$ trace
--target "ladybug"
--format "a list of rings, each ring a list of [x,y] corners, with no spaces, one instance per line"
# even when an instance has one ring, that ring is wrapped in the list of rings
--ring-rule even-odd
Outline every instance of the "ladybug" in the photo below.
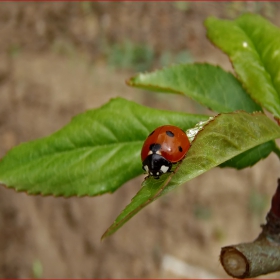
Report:
[[[166,173],[171,171],[172,164],[176,163],[180,161],[184,158],[190,147],[190,142],[187,135],[183,130],[178,127],[171,125],[165,125],[157,128],[148,136],[143,145],[141,153],[142,165],[143,170],[148,173],[148,177],[152,175],[155,179],[159,179],[162,174]]]

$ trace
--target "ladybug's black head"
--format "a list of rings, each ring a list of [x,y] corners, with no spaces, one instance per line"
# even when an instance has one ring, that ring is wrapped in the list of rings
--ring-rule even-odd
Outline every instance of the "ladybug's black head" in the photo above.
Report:
[[[158,154],[154,153],[148,155],[144,161],[143,160],[142,166],[143,170],[147,172],[149,176],[153,176],[155,179],[159,179],[159,178],[161,175],[170,171],[172,167],[172,163],[164,158],[164,157]]]

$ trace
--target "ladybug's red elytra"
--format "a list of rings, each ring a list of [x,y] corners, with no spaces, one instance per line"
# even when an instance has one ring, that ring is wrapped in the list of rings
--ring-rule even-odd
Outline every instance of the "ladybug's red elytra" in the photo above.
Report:
[[[142,165],[143,170],[147,172],[148,176],[152,176],[156,179],[159,179],[161,175],[170,171],[172,167],[172,164],[176,163],[180,161],[184,158],[190,147],[190,142],[187,135],[183,130],[178,127],[171,125],[165,125],[157,128],[148,136],[143,145],[141,153]]]

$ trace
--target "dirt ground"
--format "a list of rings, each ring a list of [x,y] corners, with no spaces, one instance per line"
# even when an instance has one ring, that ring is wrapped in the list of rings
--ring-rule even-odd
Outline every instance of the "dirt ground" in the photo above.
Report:
[[[28,278],[32,277],[55,278],[194,278],[227,277],[218,260],[220,248],[224,246],[254,240],[260,232],[260,224],[264,222],[279,175],[279,162],[275,155],[270,156],[252,168],[239,171],[228,169],[215,169],[192,180],[172,193],[148,206],[111,237],[102,242],[99,238],[139,189],[143,177],[132,180],[114,193],[92,198],[61,198],[30,196],[0,186],[0,278]],[[151,93],[127,87],[124,81],[135,73],[133,66],[124,69],[108,66],[115,44],[127,41],[153,48],[153,63],[148,70],[160,67],[161,55],[168,53],[177,54],[187,49],[193,61],[207,62],[220,65],[230,71],[231,66],[226,56],[210,44],[205,37],[204,19],[209,16],[225,18],[234,18],[246,10],[260,13],[280,27],[279,3],[257,3],[251,2],[217,3],[122,2],[62,3],[0,3],[0,157],[17,144],[51,134],[69,122],[73,116],[88,109],[99,107],[113,97],[120,96],[156,108],[202,113],[203,109],[182,97]],[[280,274],[270,274],[269,278],[279,278]]]

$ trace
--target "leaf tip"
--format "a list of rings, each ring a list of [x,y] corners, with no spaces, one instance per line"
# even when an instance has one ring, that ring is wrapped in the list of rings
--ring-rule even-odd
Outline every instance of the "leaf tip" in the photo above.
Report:
[[[101,243],[102,242],[111,235],[118,229],[118,224],[116,228],[116,222],[115,222],[108,228],[107,229],[103,234],[101,237],[100,241],[101,239]]]
[[[101,237],[100,242],[103,242],[104,240],[107,236],[107,231],[109,230],[106,230]]]

